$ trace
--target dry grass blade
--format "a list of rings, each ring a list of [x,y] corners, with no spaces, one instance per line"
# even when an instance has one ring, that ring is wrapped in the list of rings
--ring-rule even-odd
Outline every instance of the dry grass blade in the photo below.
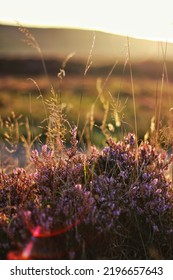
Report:
[[[133,76],[132,67],[131,60],[130,45],[130,41],[128,36],[127,38],[127,45],[128,55],[128,59],[130,70],[130,71],[131,87],[133,99],[133,103],[134,119],[134,126],[136,138],[136,147],[138,147],[138,141],[137,137],[138,135],[137,120],[137,116],[136,105],[135,96],[134,83]]]
[[[94,31],[93,33],[93,40],[91,48],[89,54],[86,65],[84,73],[84,75],[85,77],[87,73],[93,62],[92,61],[92,55],[95,43],[96,36]]]
[[[24,38],[23,40],[27,45],[32,47],[39,53],[43,68],[45,75],[48,81],[49,81],[49,77],[48,75],[46,66],[42,51],[41,50],[41,49],[37,41],[33,35],[33,33],[32,35],[28,28],[24,27],[18,22],[17,23],[19,27],[19,31],[25,36],[25,40]]]

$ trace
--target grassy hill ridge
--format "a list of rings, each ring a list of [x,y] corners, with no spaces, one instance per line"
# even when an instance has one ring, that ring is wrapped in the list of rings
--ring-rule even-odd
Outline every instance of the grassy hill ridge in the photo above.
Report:
[[[45,57],[55,57],[64,58],[71,53],[75,52],[74,56],[75,60],[82,60],[86,61],[92,46],[94,36],[94,32],[89,30],[68,29],[56,28],[28,28],[38,43]],[[127,37],[96,31],[95,32],[95,42],[92,55],[93,63],[100,64],[110,63],[116,59],[125,60],[127,53]],[[33,48],[22,41],[26,37],[19,30],[17,26],[0,25],[0,57],[24,57],[22,58],[31,57],[38,57],[38,52]],[[162,44],[154,41],[130,38],[130,50],[132,59],[141,61],[158,59],[158,57],[163,58],[163,54],[165,43]],[[168,59],[171,59],[173,54],[173,44],[169,43],[168,42],[167,47],[166,55]]]

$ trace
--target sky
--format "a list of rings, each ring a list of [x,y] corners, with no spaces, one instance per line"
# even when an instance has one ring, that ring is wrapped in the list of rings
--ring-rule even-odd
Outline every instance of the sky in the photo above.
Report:
[[[104,31],[122,35],[163,41],[173,42],[173,0],[0,0],[0,24],[16,24],[17,21],[26,26],[56,27],[64,27],[88,29]]]

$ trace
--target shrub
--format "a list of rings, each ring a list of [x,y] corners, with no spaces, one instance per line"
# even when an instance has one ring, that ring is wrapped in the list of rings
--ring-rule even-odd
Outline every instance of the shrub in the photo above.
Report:
[[[143,259],[162,258],[171,259],[173,255],[173,249],[171,237],[173,230],[173,218],[172,214],[173,198],[171,182],[165,177],[165,172],[171,161],[167,161],[166,154],[159,152],[147,142],[142,142],[137,148],[134,134],[129,133],[123,141],[115,142],[111,139],[107,139],[107,145],[101,152],[93,146],[89,155],[77,150],[76,127],[71,132],[71,147],[67,149],[61,139],[57,140],[57,151],[49,150],[48,145],[43,145],[40,153],[36,150],[32,151],[31,160],[34,168],[31,173],[27,174],[24,169],[16,169],[10,174],[5,174],[1,170],[0,179],[0,223],[1,227],[0,236],[1,258],[16,259],[114,259]]]
[[[127,259],[146,258],[157,257],[152,255],[152,251],[157,252],[157,256],[169,258],[168,251],[172,250],[172,246],[168,240],[172,231],[172,205],[173,199],[171,183],[165,177],[165,170],[168,166],[164,153],[159,153],[148,143],[142,143],[136,149],[135,138],[134,134],[128,134],[124,141],[116,143],[110,138],[107,142],[109,147],[105,147],[95,163],[95,173],[92,181],[90,187],[98,209],[98,218],[96,226],[98,231],[104,234],[105,245],[102,241],[102,247],[108,248],[108,257],[119,259],[123,258]],[[160,240],[162,240],[162,245],[160,249]]]

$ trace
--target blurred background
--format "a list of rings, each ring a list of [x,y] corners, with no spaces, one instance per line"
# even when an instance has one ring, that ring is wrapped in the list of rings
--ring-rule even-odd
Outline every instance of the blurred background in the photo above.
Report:
[[[27,117],[33,137],[44,131],[44,122],[46,115],[43,100],[49,99],[52,91],[56,92],[63,107],[65,116],[71,124],[78,125],[79,130],[86,140],[90,138],[91,142],[101,147],[105,144],[105,135],[100,132],[104,130],[119,139],[126,131],[135,131],[135,113],[136,115],[138,136],[142,139],[149,130],[153,119],[159,118],[159,122],[164,122],[169,118],[170,110],[173,106],[172,96],[173,92],[173,35],[172,16],[170,12],[171,1],[167,0],[162,3],[155,1],[129,1],[107,1],[106,4],[100,1],[59,1],[31,2],[18,0],[14,2],[8,1],[2,1],[2,8],[0,12],[0,106],[1,124],[2,124],[14,110],[16,116],[22,115],[24,119]],[[1,135],[5,132],[3,125],[1,125]],[[24,135],[27,128],[21,125]]]

